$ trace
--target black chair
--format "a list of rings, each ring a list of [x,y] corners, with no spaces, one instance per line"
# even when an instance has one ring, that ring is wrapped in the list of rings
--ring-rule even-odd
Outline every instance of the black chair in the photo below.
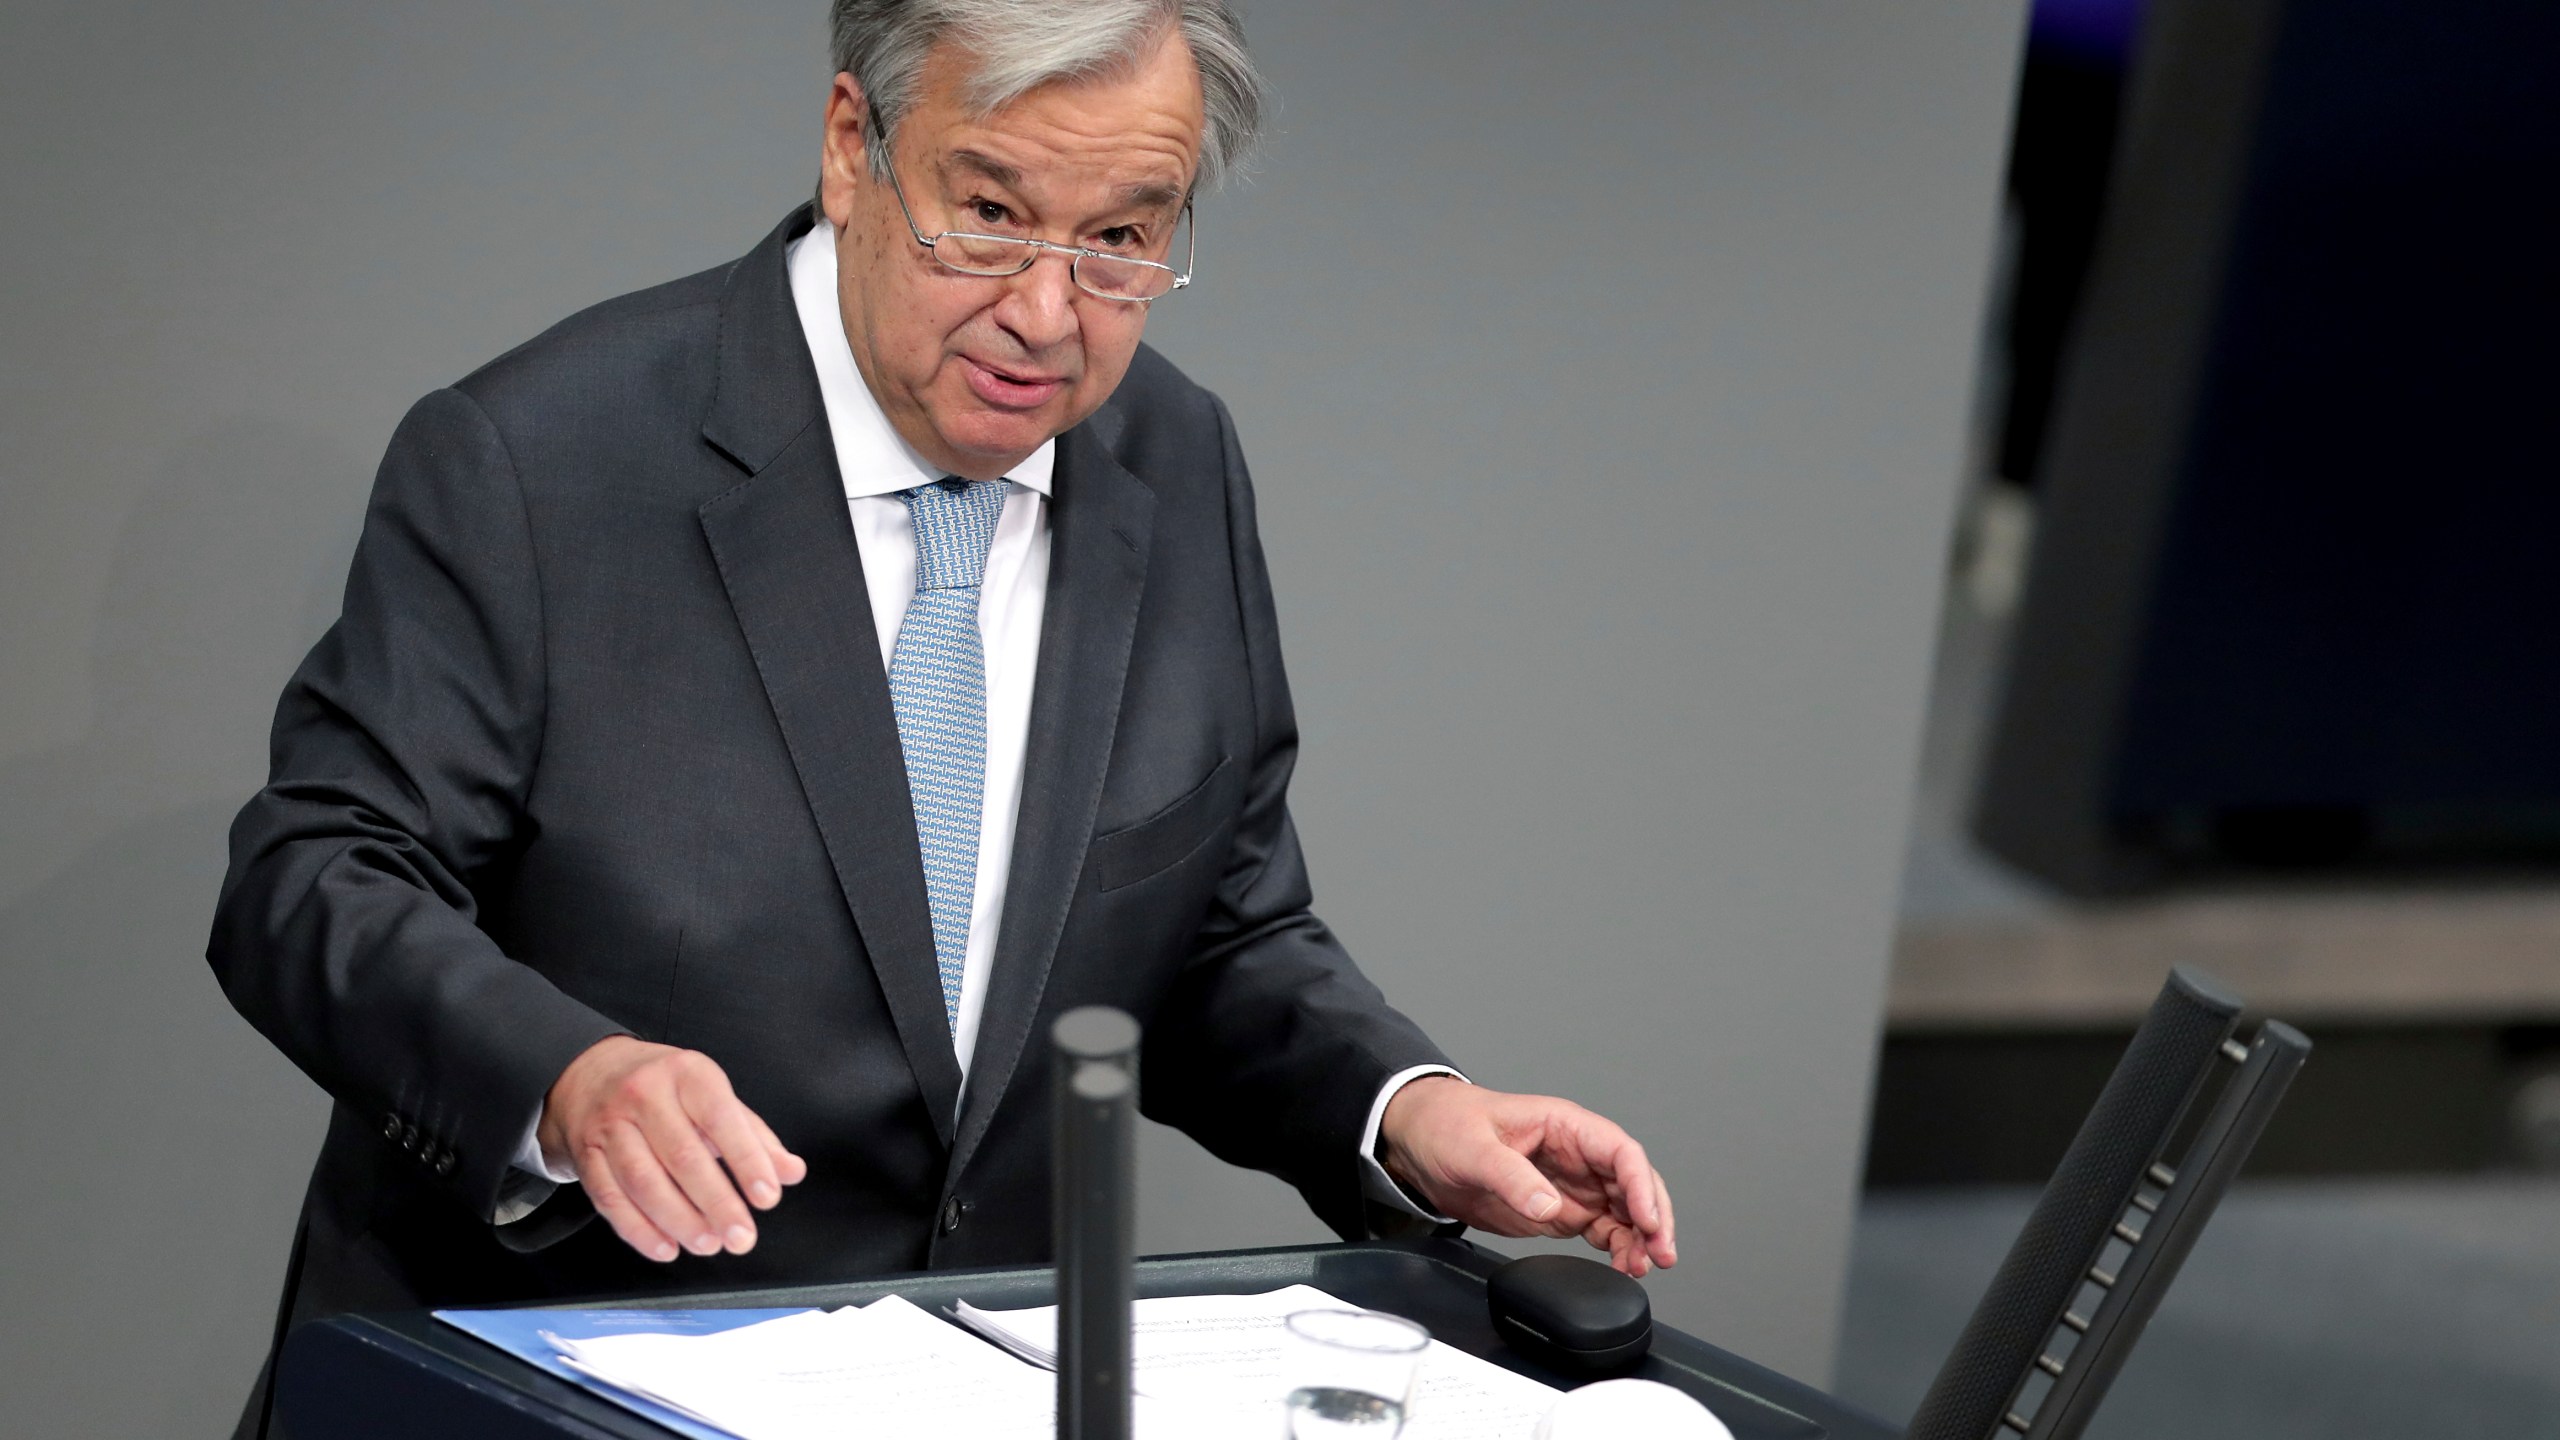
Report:
[[[1906,1440],[2069,1440],[2081,1434],[2225,1190],[2244,1162],[2311,1048],[2304,1035],[2279,1021],[2265,1021],[2246,1044],[2234,1038],[2244,1004],[2202,973],[2181,966],[2172,972],[1907,1429]],[[2208,1111],[2198,1104],[2218,1078],[2222,1083]]]

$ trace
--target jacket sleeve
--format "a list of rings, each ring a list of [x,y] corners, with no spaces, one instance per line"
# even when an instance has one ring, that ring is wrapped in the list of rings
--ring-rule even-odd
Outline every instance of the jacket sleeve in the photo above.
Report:
[[[1181,978],[1150,1027],[1143,1057],[1145,1107],[1152,1117],[1179,1127],[1227,1162],[1274,1172],[1297,1187],[1318,1216],[1347,1239],[1369,1234],[1385,1219],[1363,1195],[1359,1148],[1371,1104],[1390,1077],[1413,1066],[1452,1064],[1412,1021],[1391,1007],[1312,909],[1311,886],[1286,799],[1297,750],[1297,730],[1280,655],[1275,609],[1256,524],[1251,483],[1230,417],[1221,403],[1215,411],[1223,450],[1230,545],[1253,693],[1255,735],[1244,805],[1222,878]]]
[[[269,782],[237,816],[207,959],[239,1013],[339,1102],[372,1119],[384,1139],[483,1219],[492,1216],[525,1123],[569,1060],[619,1027],[504,953],[476,921],[529,835],[526,802],[540,756],[544,715],[544,640],[537,561],[522,491],[500,432],[462,392],[444,389],[417,403],[397,430],[378,475],[338,619],[285,687],[273,726]]]

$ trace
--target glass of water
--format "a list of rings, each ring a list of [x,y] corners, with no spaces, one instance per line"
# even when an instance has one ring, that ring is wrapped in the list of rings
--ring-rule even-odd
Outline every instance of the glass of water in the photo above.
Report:
[[[1411,1320],[1374,1311],[1325,1309],[1301,1311],[1287,1315],[1283,1358],[1290,1440],[1394,1440],[1406,1418],[1421,1357],[1430,1343],[1429,1331]]]

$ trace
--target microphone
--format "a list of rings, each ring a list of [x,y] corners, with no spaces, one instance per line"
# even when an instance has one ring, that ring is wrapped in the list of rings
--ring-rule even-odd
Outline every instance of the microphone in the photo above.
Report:
[[[1133,1017],[1115,1008],[1087,1005],[1064,1013],[1053,1025],[1053,1235],[1058,1277],[1057,1440],[1129,1440],[1131,1433],[1132,1304],[1134,1285],[1135,1138],[1139,1028]]]

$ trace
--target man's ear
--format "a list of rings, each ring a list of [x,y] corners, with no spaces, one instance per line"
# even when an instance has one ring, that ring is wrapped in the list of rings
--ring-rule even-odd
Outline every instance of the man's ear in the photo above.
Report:
[[[848,71],[835,75],[826,107],[822,149],[822,172],[817,195],[823,212],[840,231],[848,226],[856,192],[871,177],[864,136],[871,116],[860,84]]]

